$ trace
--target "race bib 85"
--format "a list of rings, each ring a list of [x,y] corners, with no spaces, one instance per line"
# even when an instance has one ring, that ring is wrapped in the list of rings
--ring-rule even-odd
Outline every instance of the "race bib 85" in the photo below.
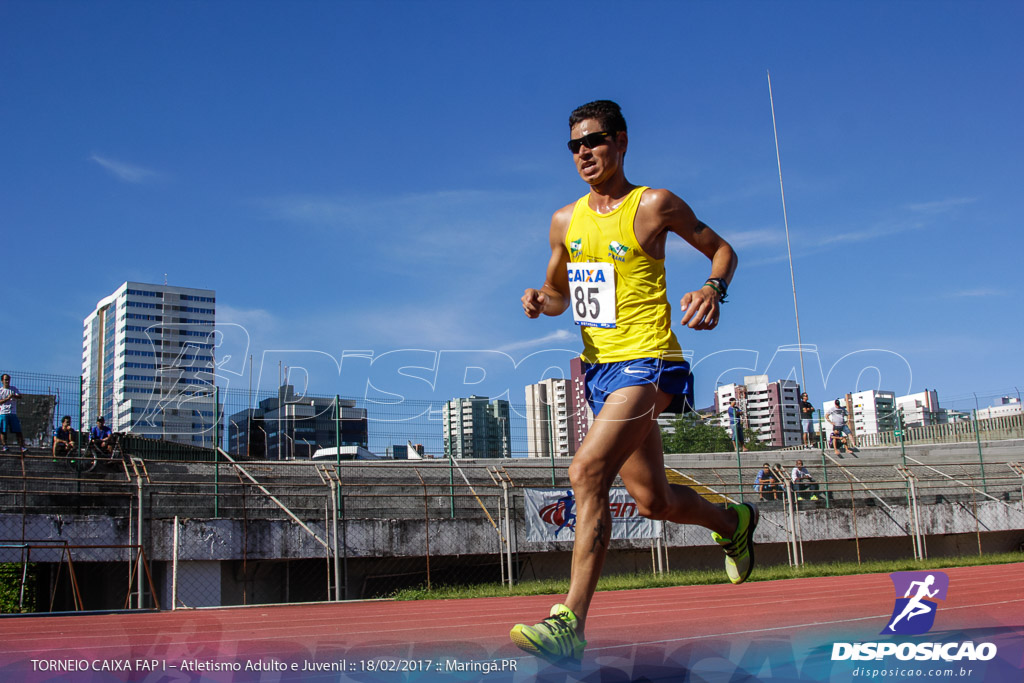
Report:
[[[611,263],[590,263],[580,262],[567,264],[570,295],[570,304],[575,322],[579,325],[612,328],[616,327],[615,271]]]

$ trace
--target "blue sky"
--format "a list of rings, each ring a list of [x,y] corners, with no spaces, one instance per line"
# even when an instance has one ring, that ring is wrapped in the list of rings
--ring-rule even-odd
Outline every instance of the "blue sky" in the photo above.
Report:
[[[225,384],[247,386],[246,358],[253,354],[259,388],[273,388],[279,362],[306,369],[312,391],[362,396],[367,384],[412,399],[443,399],[474,392],[523,400],[523,388],[581,347],[570,317],[529,321],[520,312],[522,289],[543,283],[550,214],[586,192],[566,149],[568,111],[586,101],[608,97],[621,103],[631,131],[626,175],[635,183],[671,188],[738,249],[741,262],[721,324],[713,333],[678,332],[696,361],[698,405],[709,405],[715,383],[766,371],[775,379],[795,371],[795,326],[766,73],[772,76],[804,343],[817,349],[804,360],[812,400],[877,386],[898,392],[938,389],[942,403],[1013,392],[1024,383],[1021,358],[1020,256],[1024,146],[1021,133],[1024,4],[990,2],[561,3],[397,2],[5,2],[0,5],[0,204],[5,305],[0,366],[26,372],[78,373],[82,319],[126,279],[216,289]],[[676,301],[708,276],[708,262],[680,241],[668,250],[669,297]],[[373,363],[351,352],[373,351]]]

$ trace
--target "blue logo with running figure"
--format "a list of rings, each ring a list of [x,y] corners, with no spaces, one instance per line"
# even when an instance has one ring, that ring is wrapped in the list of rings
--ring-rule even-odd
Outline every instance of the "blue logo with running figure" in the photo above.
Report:
[[[945,573],[937,571],[920,571],[916,572],[898,572],[890,574],[896,596],[893,612],[888,624],[881,633],[886,634],[918,635],[928,632],[933,626],[938,605],[935,600],[945,600],[949,585],[949,578]]]

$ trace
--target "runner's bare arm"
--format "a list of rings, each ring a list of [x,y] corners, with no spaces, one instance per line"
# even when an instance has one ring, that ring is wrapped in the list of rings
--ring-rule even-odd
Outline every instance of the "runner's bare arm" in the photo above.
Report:
[[[527,288],[521,300],[525,314],[531,318],[536,318],[542,313],[549,316],[558,316],[567,309],[569,301],[569,289],[566,265],[570,261],[564,242],[574,205],[567,205],[553,215],[549,235],[551,250],[551,257],[547,267],[545,283],[540,289]]]
[[[667,190],[649,190],[644,197],[657,217],[657,224],[660,229],[677,234],[711,260],[711,271],[707,279],[716,278],[724,279],[727,284],[731,282],[738,263],[738,257],[728,242],[697,218],[692,210],[683,200]],[[682,316],[681,323],[695,330],[710,330],[717,326],[720,314],[719,293],[708,284],[685,294],[681,301]]]

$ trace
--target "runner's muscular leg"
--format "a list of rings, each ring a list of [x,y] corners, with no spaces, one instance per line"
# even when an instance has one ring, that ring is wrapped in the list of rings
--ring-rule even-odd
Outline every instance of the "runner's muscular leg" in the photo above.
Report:
[[[653,384],[623,388],[613,392],[605,403],[569,467],[569,474],[576,501],[576,522],[570,585],[565,603],[576,615],[579,623],[578,632],[582,638],[587,613],[603,564],[611,534],[611,517],[609,509],[609,490],[622,465],[644,441],[655,422],[652,416],[661,393]]]
[[[669,483],[666,476],[660,429],[651,428],[643,444],[633,452],[622,467],[619,473],[630,495],[636,500],[640,514],[646,517],[683,524],[699,525],[728,538],[735,531],[738,521],[736,512],[711,503],[689,487]]]

